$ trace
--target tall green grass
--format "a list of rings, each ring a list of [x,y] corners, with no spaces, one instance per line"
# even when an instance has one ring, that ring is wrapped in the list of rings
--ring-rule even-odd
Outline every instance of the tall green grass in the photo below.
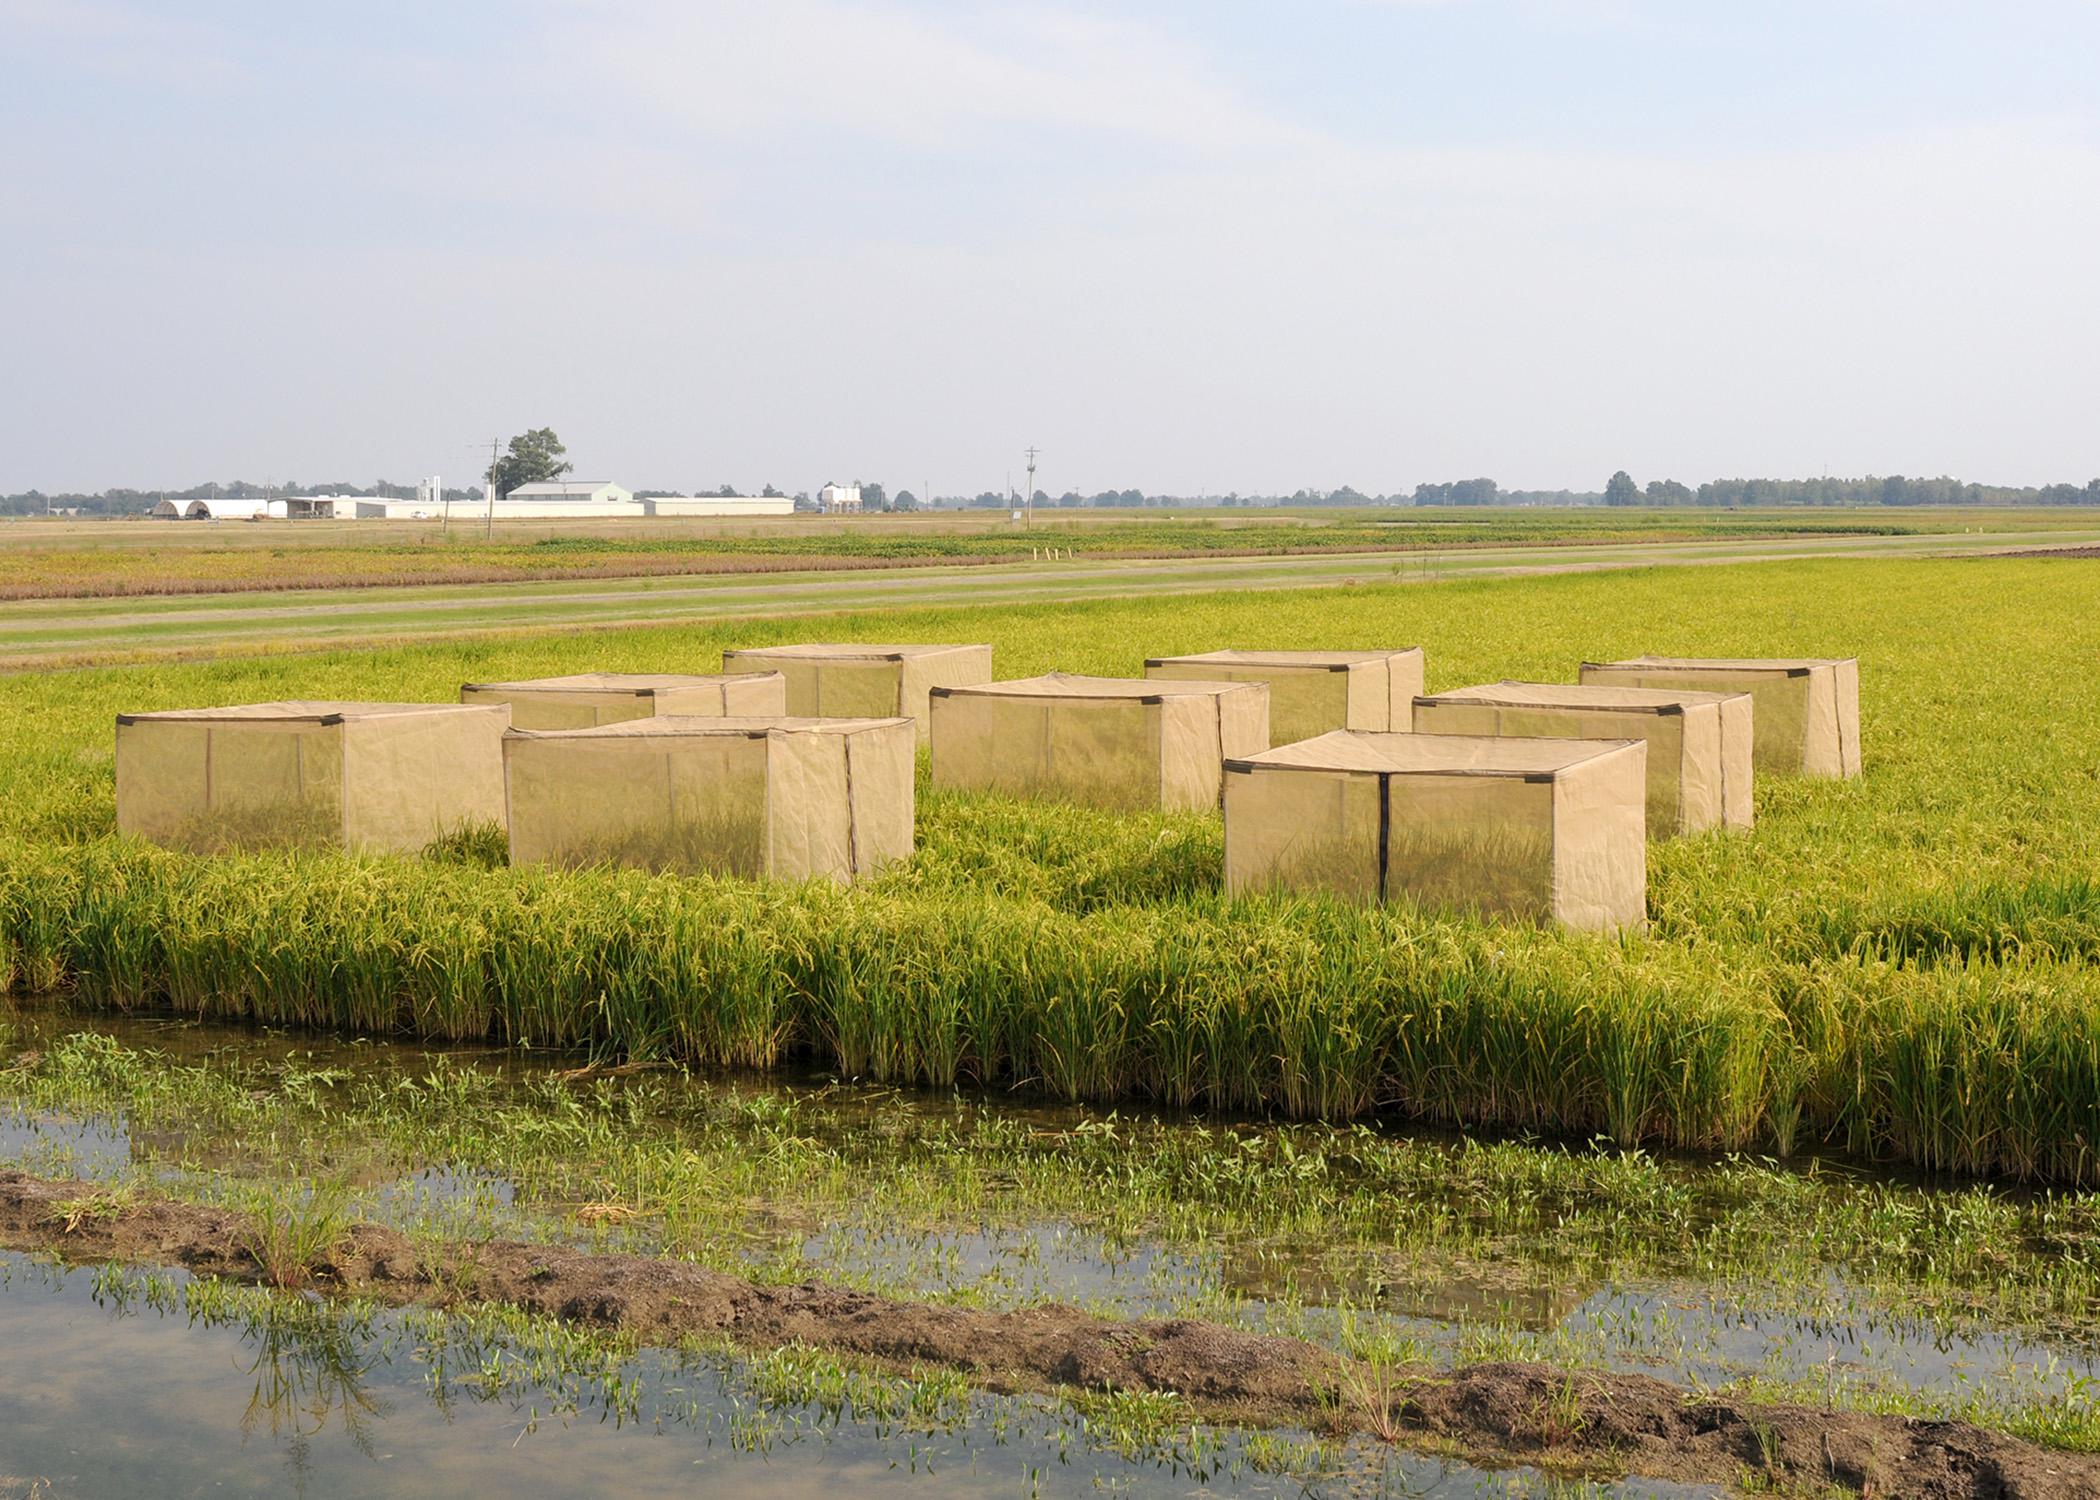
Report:
[[[403,862],[252,856],[203,861],[111,842],[66,852],[7,850],[9,941],[53,931],[81,994],[98,1003],[344,1029],[501,1040],[749,1067],[807,1060],[880,1081],[1035,1088],[1066,1099],[1153,1098],[1173,1104],[1339,1118],[1387,1110],[1424,1119],[1724,1150],[1790,1148],[1811,1139],[1937,1167],[2076,1181],[2100,1180],[2089,1145],[2100,1131],[2100,984],[2087,968],[2044,961],[1926,966],[1865,958],[1813,969],[1635,940],[1616,942],[1313,902],[1204,898],[1080,914],[998,897],[670,880],[607,871],[551,874]]]
[[[1674,840],[1650,851],[1650,934],[1613,941],[1418,912],[1220,894],[1221,832],[1215,816],[1134,814],[925,794],[915,858],[854,891],[603,871],[509,871],[472,839],[419,862],[313,854],[178,856],[112,838],[108,719],[115,711],[299,695],[442,699],[464,678],[598,668],[711,669],[730,631],[688,628],[5,679],[0,733],[0,972],[16,990],[69,982],[96,1002],[361,1030],[494,1038],[755,1067],[805,1060],[870,1078],[1339,1118],[1375,1113],[1712,1149],[1792,1151],[1817,1144],[1954,1171],[2100,1182],[2100,840],[2100,679],[2076,666],[2100,653],[2087,564],[2013,561],[1843,562],[915,615],[756,625],[734,637],[992,639],[1003,675],[1049,668],[1129,673],[1145,655],[1225,645],[1426,645],[1435,688],[1509,675],[1567,679],[1580,658],[1658,650],[1862,656],[1867,776],[1852,784],[1761,779],[1756,833]]]

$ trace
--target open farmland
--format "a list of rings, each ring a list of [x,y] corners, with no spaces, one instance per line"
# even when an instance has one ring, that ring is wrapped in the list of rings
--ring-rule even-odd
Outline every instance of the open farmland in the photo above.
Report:
[[[75,664],[138,658],[326,649],[352,634],[364,641],[560,628],[613,629],[652,622],[763,619],[955,604],[1037,605],[1056,601],[1475,578],[1666,565],[1712,565],[1811,556],[1935,557],[2076,546],[2100,541],[2100,531],[2073,514],[1942,512],[1895,521],[1858,512],[1833,518],[1640,515],[1592,521],[1577,513],[1501,512],[1478,520],[1304,521],[1271,517],[1223,522],[1072,522],[1031,535],[981,525],[951,535],[952,522],[886,534],[876,528],[910,527],[916,518],[877,518],[815,533],[839,538],[837,553],[780,550],[772,539],[750,543],[765,550],[726,563],[704,550],[652,561],[649,546],[592,535],[497,548],[521,566],[502,576],[535,582],[442,583],[443,573],[389,584],[390,574],[350,575],[351,587],[292,587],[330,546],[173,550],[174,565],[191,570],[196,588],[153,597],[28,597],[0,602],[0,665]],[[47,557],[1,553],[29,590],[74,588]],[[430,550],[406,541],[376,552],[385,568],[412,567]],[[1152,552],[1102,543],[1150,532],[1169,538]],[[118,558],[126,566],[160,566],[160,558]],[[581,559],[573,570],[547,564],[561,557]],[[178,523],[156,523],[180,540]]]
[[[1039,509],[1032,529],[1016,527],[1002,510],[760,519],[504,521],[488,534],[464,509],[447,528],[432,522],[259,522],[216,524],[150,520],[18,520],[0,525],[0,599],[50,599],[647,577],[1027,563],[1050,547],[1089,560],[1441,551],[1449,549],[1825,538],[1944,537],[2002,534],[2040,544],[2095,531],[2084,514],[2065,511],[1879,509],[1714,510],[1427,508],[1148,511]]]
[[[1636,1372],[1824,1410],[1957,1415],[2058,1451],[2100,1449],[2091,1406],[2100,1306],[2092,1199],[2100,1134],[2100,709],[2091,563],[2073,559],[1830,559],[950,608],[449,638],[306,653],[54,670],[0,678],[0,965],[24,1003],[0,1040],[0,1143],[37,1174],[97,1182],[96,1224],[151,1194],[283,1219],[286,1183],[340,1180],[330,1223],[389,1225],[462,1277],[456,1247],[502,1238],[684,1260],[769,1287],[816,1279],[907,1302],[999,1311],[1055,1298],[1115,1319],[1185,1315],[1341,1352],[1333,1428],[1405,1428],[1400,1381],[1510,1358],[1602,1380]],[[446,700],[462,681],[592,670],[714,671],[726,646],[810,638],[992,641],[1001,677],[1058,669],[1128,676],[1146,656],[1228,647],[1426,647],[1431,691],[1507,676],[1570,680],[1577,663],[1642,652],[1860,656],[1866,771],[1858,782],[1761,781],[1755,835],[1685,838],[1650,851],[1649,933],[1614,940],[1315,901],[1224,899],[1213,815],[1117,815],[921,790],[919,853],[854,890],[504,867],[498,840],[468,838],[418,861],[303,854],[187,858],[114,838],[109,725],[115,712],[287,697]],[[1092,1453],[1157,1455],[1258,1488],[1275,1471],[1345,1490],[1368,1481],[1360,1445],[1278,1451],[1268,1429],[1324,1425],[1176,1391],[1064,1409]],[[943,1432],[950,1460],[1003,1419],[927,1369],[894,1387],[816,1361],[721,1365],[704,1408],[763,1410],[767,1421]],[[365,1334],[308,1328],[303,1348],[370,1335],[449,1351],[538,1348],[491,1391],[624,1415],[697,1376],[638,1355],[631,1328],[556,1349],[529,1325],[433,1327],[368,1312]],[[1623,1470],[1581,1439],[1634,1390],[1560,1376],[1567,1410],[1528,1436],[1410,1429],[1471,1454]],[[1644,1467],[1691,1484],[1838,1482],[1783,1460],[1792,1428],[1760,1407],[1774,1456],[1733,1467]],[[306,1043],[234,1029],[255,1022],[478,1048],[460,1057]],[[252,1342],[291,1315],[222,1296],[205,1322]],[[700,1070],[562,1078],[588,1059]],[[178,1306],[212,1294],[146,1281],[125,1297]]]

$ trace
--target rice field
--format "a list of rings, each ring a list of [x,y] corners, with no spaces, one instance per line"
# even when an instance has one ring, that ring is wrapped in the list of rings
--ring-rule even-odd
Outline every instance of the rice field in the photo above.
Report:
[[[1458,1375],[1487,1361],[1542,1361],[1564,1370],[1659,1375],[1686,1391],[1735,1390],[1842,1411],[1965,1420],[2071,1454],[2100,1450],[2093,1404],[2096,1221],[2090,1194],[1917,1183],[1830,1165],[1714,1161],[1383,1130],[1190,1119],[841,1084],[811,1076],[577,1075],[557,1057],[321,1038],[223,1023],[116,1017],[39,1002],[0,1012],[0,1163],[85,1184],[69,1213],[105,1223],[167,1196],[253,1216],[270,1261],[365,1225],[393,1229],[433,1263],[446,1245],[522,1242],[710,1267],[768,1287],[830,1286],[933,1308],[993,1312],[1059,1304],[1123,1322],[1163,1316],[1306,1340],[1405,1370]],[[337,1484],[371,1474],[355,1453],[329,1451],[321,1434],[368,1416],[373,1433],[415,1433],[430,1389],[402,1388],[399,1366],[479,1370],[458,1399],[511,1411],[518,1442],[559,1468],[575,1461],[571,1418],[604,1414],[680,1451],[742,1419],[813,1459],[883,1447],[907,1412],[938,1398],[941,1462],[965,1476],[1012,1431],[1068,1430],[1065,1462],[1134,1494],[1188,1492],[1131,1467],[1134,1452],[1210,1456],[1176,1479],[1238,1494],[1453,1494],[1717,1496],[1736,1490],[1470,1474],[1462,1485],[1381,1486],[1384,1471],[1434,1481],[1440,1463],[1346,1434],[1367,1391],[1344,1392],[1335,1431],[1279,1431],[1198,1421],[1184,1401],[1068,1389],[1051,1402],[986,1398],[950,1368],[870,1369],[815,1349],[638,1348],[633,1336],[557,1324],[477,1300],[467,1271],[440,1306],[396,1314],[343,1295],[285,1294],[154,1271],[53,1272],[0,1250],[0,1335],[41,1339],[40,1410],[118,1395],[163,1412],[172,1396],[130,1397],[136,1364],[193,1346],[207,1365],[260,1367],[308,1396],[272,1413],[305,1435]],[[863,1398],[817,1422],[768,1377],[782,1361]],[[325,1341],[322,1362],[267,1354],[279,1330]],[[53,1325],[51,1292],[92,1282],[95,1302]],[[240,1447],[236,1477],[275,1452],[275,1423]],[[201,1395],[188,1419],[205,1433],[232,1422]],[[452,1436],[465,1454],[490,1440],[468,1420]],[[162,1438],[154,1449],[180,1467],[193,1446]],[[0,1399],[28,1388],[13,1366],[0,1372]],[[60,1474],[77,1473],[48,1443],[36,1451]],[[230,1361],[220,1314],[240,1311]],[[1774,1475],[1749,1472],[1743,1488],[1771,1494]],[[361,1412],[367,1384],[390,1399]],[[981,1473],[973,1492],[1009,1492]],[[648,1470],[649,1448],[618,1460]]]
[[[2095,623],[2085,562],[2010,560],[1840,561],[1071,604],[495,638],[216,662],[47,672],[0,679],[0,969],[17,992],[69,987],[90,1004],[748,1068],[815,1066],[871,1081],[1335,1120],[1373,1117],[1720,1152],[1843,1152],[1854,1159],[2070,1185],[2100,1180],[2100,872]],[[724,646],[811,638],[993,641],[1001,677],[1054,669],[1135,676],[1144,657],[1222,647],[1426,647],[1431,690],[1508,676],[1570,681],[1577,662],[1649,651],[1861,657],[1866,775],[1852,784],[1763,779],[1755,836],[1682,838],[1651,850],[1648,934],[1607,940],[1421,912],[1220,893],[1221,829],[1214,815],[1122,815],[921,790],[920,851],[910,862],[853,891],[596,871],[510,870],[490,838],[467,838],[418,862],[313,854],[177,856],[113,837],[109,728],[115,712],[291,697],[445,700],[465,681],[595,670],[715,671]]]
[[[793,1497],[852,1484],[937,1493],[1640,1497],[1927,1492],[1824,1470],[1847,1430],[1886,1444],[1943,1420],[2027,1450],[2026,1481],[1934,1480],[1931,1495],[2082,1494],[2100,1451],[2095,1129],[2100,1126],[2100,697],[2086,560],[1834,559],[856,613],[497,635],[0,675],[0,990],[0,1169],[83,1182],[27,1239],[0,1211],[0,1347],[38,1351],[0,1370],[0,1408],[32,1401],[42,1420],[0,1437],[0,1496],[125,1488],[362,1494],[504,1483],[521,1494],[686,1492],[694,1482]],[[595,670],[714,671],[725,648],[800,639],[991,641],[999,674],[1136,673],[1145,657],[1221,647],[1426,647],[1431,691],[1650,651],[1860,656],[1866,773],[1853,783],[1761,778],[1756,830],[1651,845],[1648,930],[1607,940],[1414,905],[1223,894],[1221,819],[937,792],[921,758],[917,854],[853,889],[599,869],[511,869],[501,828],[467,828],[417,857],[155,849],[114,834],[114,714],[296,696],[448,701],[461,683]],[[945,1317],[1092,1317],[1140,1348],[1165,1321],[1307,1346],[1347,1364],[1311,1420],[1227,1416],[1182,1384],[1005,1386],[912,1341]],[[592,1262],[736,1277],[756,1295],[891,1298],[869,1328],[911,1356],[871,1361],[816,1330],[784,1342],[670,1340],[502,1300],[489,1259],[521,1244]],[[1748,1412],[1742,1447],[1699,1469],[1586,1444],[1582,1381],[1660,1379],[1663,1411]],[[162,1265],[99,1266],[96,1233],[171,1204],[226,1215],[262,1286]],[[1521,1394],[1525,1445],[1407,1418],[1409,1381]],[[427,1287],[380,1296],[328,1279],[342,1246],[393,1234]],[[1793,1421],[1838,1425],[1820,1441],[1782,1436]]]

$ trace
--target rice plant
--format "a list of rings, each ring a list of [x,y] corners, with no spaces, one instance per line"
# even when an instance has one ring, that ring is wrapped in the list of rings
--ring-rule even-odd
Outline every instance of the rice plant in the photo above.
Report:
[[[1792,563],[1705,572],[1697,617],[1683,613],[1683,574],[1635,574],[972,611],[935,610],[827,621],[827,635],[993,640],[1003,675],[1053,668],[1128,674],[1145,655],[1252,642],[1282,646],[1427,645],[1434,688],[1501,676],[1567,678],[1577,660],[1664,645],[1687,652],[1860,654],[1868,773],[1851,784],[1760,778],[1757,833],[1677,839],[1650,849],[1649,933],[1603,940],[1423,905],[1221,892],[1222,830],[1215,814],[1128,814],[921,790],[920,852],[853,890],[611,869],[509,869],[485,832],[413,861],[312,850],[181,855],[115,838],[108,718],[116,711],[284,696],[442,699],[463,679],[586,669],[708,669],[733,634],[713,626],[9,677],[0,732],[0,975],[18,992],[69,985],[94,1003],[370,1032],[497,1040],[749,1068],[808,1062],[858,1078],[1343,1119],[1375,1115],[1720,1150],[1838,1149],[1950,1171],[2100,1182],[2100,840],[2100,685],[2063,665],[2100,651],[2082,563],[1992,560]],[[733,639],[777,639],[807,626],[769,621]]]

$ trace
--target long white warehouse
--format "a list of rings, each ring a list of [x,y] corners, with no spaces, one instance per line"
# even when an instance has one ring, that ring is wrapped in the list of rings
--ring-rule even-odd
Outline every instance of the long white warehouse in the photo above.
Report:
[[[455,522],[493,514],[498,520],[558,520],[663,517],[768,517],[793,515],[792,497],[727,495],[635,497],[631,491],[606,481],[557,481],[523,486],[490,505],[486,499],[454,501],[448,508],[427,498],[416,500],[339,496],[162,501],[151,512],[158,517],[210,520],[322,519],[431,520],[448,513]]]

